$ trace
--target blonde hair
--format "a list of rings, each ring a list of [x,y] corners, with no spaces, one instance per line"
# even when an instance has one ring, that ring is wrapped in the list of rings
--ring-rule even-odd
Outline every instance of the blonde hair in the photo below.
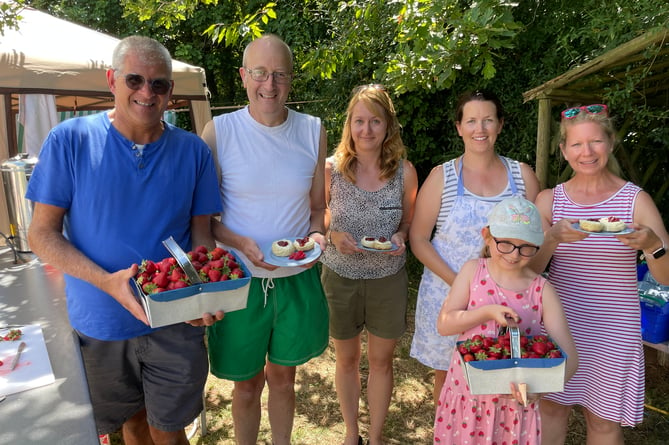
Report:
[[[560,148],[566,143],[568,129],[574,125],[586,122],[592,122],[599,125],[603,129],[611,144],[612,150],[617,145],[617,133],[613,125],[612,120],[606,113],[594,114],[583,112],[580,113],[569,119],[562,118],[560,123],[559,140]],[[621,176],[622,172],[619,164],[612,152],[608,155],[607,165],[607,169],[617,176]]]
[[[394,177],[400,165],[402,159],[406,158],[406,149],[402,141],[400,133],[401,128],[391,99],[384,87],[380,85],[364,85],[355,88],[347,108],[345,122],[343,127],[341,140],[336,148],[334,155],[336,167],[346,180],[355,184],[355,170],[357,163],[357,154],[352,137],[351,128],[352,110],[360,101],[371,111],[375,113],[382,109],[387,124],[386,135],[382,145],[380,157],[380,178],[385,180]]]

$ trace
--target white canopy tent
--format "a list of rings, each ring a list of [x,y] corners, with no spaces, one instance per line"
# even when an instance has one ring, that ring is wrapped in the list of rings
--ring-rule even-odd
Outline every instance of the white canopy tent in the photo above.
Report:
[[[18,29],[4,29],[4,36],[0,35],[0,162],[17,154],[17,139],[16,118],[21,94],[54,95],[57,111],[103,110],[113,108],[113,97],[108,88],[105,73],[110,66],[112,53],[119,39],[52,16],[31,8],[25,8],[20,12],[21,18]],[[175,87],[169,109],[186,108],[190,111],[192,129],[199,134],[211,117],[204,69],[173,60],[173,76]],[[0,196],[0,232],[7,233],[9,225],[4,191]]]

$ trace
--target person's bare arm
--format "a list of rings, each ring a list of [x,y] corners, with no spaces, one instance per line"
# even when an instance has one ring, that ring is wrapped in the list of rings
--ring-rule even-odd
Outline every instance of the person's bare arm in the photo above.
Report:
[[[320,246],[323,251],[326,247],[325,230],[326,199],[325,184],[325,161],[327,153],[327,136],[325,128],[321,124],[318,159],[309,196],[311,209],[310,226],[309,232],[313,232],[311,236]]]
[[[88,282],[110,295],[139,320],[148,325],[148,320],[144,311],[130,288],[129,280],[136,274],[138,266],[136,265],[114,272],[108,272],[92,261],[70,243],[62,234],[63,224],[66,209],[41,203],[35,203],[31,224],[29,228],[28,239],[32,250],[43,261],[70,275]]]
[[[404,166],[403,164],[404,174],[403,189],[402,208],[403,212],[401,221],[397,231],[391,236],[391,240],[400,248],[389,253],[392,255],[400,255],[404,253],[406,249],[406,243],[409,239],[410,228],[415,214],[415,205],[418,188],[418,180],[415,168],[408,160],[404,160]]]
[[[440,210],[443,185],[443,167],[441,166],[434,167],[420,188],[417,195],[414,214],[410,229],[410,240],[411,250],[418,260],[450,286],[455,278],[456,272],[451,269],[437,252],[431,242],[431,235],[436,223]]]
[[[643,251],[647,263],[650,271],[654,279],[660,283],[665,285],[669,285],[669,252],[665,253],[662,257],[655,259],[652,254],[657,249],[664,246],[665,249],[669,249],[669,236],[663,222],[661,215],[652,198],[647,192],[643,191],[638,194],[634,208],[634,217],[633,232],[625,235],[618,235],[617,238],[623,243],[634,249]]]
[[[532,168],[528,165],[524,163],[520,163],[521,170],[521,174],[525,185],[526,193],[526,199],[530,201],[534,202],[537,196],[541,189],[539,181],[535,173]]]

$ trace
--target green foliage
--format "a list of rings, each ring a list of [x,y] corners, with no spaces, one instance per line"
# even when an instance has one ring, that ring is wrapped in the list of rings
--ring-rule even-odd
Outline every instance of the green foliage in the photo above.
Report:
[[[292,107],[321,117],[327,129],[330,149],[338,142],[350,90],[358,84],[384,83],[393,96],[411,161],[417,166],[421,180],[434,165],[458,155],[463,148],[452,118],[458,94],[472,88],[490,88],[499,95],[506,110],[505,125],[497,143],[498,152],[534,165],[536,145],[537,103],[523,103],[522,93],[596,57],[649,30],[669,27],[669,4],[655,0],[538,0],[514,2],[507,0],[274,0],[227,0],[118,0],[25,0],[39,8],[117,36],[139,33],[155,36],[163,41],[177,59],[205,67],[214,107],[246,104],[245,92],[240,86],[238,70],[244,45],[264,32],[278,33],[293,48],[297,73],[290,99]],[[609,105],[621,131],[621,145],[615,152],[628,178],[644,186],[663,208],[669,208],[668,190],[669,113],[666,98],[640,103],[638,98],[654,96],[647,86],[648,79],[664,75],[667,67],[650,63],[658,56],[657,48],[648,48],[637,63],[605,85],[603,100]],[[566,165],[555,152],[549,174],[549,186],[568,176]],[[554,103],[555,125],[559,122],[559,111],[563,104]]]
[[[123,17],[134,17],[143,22],[145,21],[154,20],[157,27],[162,27],[166,29],[170,29],[180,22],[193,15],[196,9],[200,4],[205,5],[217,5],[219,0],[181,0],[177,1],[169,0],[119,0],[125,11]]]
[[[218,23],[210,25],[203,33],[211,38],[212,42],[217,43],[223,43],[227,46],[231,46],[237,44],[240,40],[250,36],[253,39],[261,36],[263,32],[262,24],[267,25],[271,19],[276,19],[277,15],[274,9],[277,3],[269,2],[255,12],[243,15],[240,13],[230,24]]]
[[[403,6],[396,18],[398,25],[396,37],[397,47],[387,63],[385,76],[388,83],[394,85],[398,93],[413,91],[423,88],[438,90],[451,87],[459,75],[481,75],[486,81],[491,79],[496,75],[495,59],[502,56],[501,48],[513,48],[513,41],[523,26],[513,20],[511,3],[492,0],[476,2],[464,2],[449,0],[414,0],[409,2],[403,2]]]
[[[12,2],[0,2],[0,36],[4,36],[4,31],[7,29],[18,29],[18,25],[21,18],[20,11],[23,5],[23,0],[20,0]]]

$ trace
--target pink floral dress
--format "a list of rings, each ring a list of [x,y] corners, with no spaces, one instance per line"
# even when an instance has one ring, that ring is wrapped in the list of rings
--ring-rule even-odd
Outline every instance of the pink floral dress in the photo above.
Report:
[[[462,366],[460,353],[453,353],[446,380],[439,398],[434,427],[434,444],[448,444],[535,445],[541,442],[539,406],[537,402],[524,407],[509,395],[471,395]],[[471,309],[490,304],[499,304],[511,307],[518,313],[521,319],[519,325],[524,335],[537,335],[542,333],[542,293],[546,280],[539,275],[523,293],[500,288],[489,275],[487,265],[488,259],[482,258],[470,286],[470,299],[467,309]],[[500,326],[492,320],[485,324],[474,327],[460,335],[458,341],[467,339],[476,334],[497,337]]]

